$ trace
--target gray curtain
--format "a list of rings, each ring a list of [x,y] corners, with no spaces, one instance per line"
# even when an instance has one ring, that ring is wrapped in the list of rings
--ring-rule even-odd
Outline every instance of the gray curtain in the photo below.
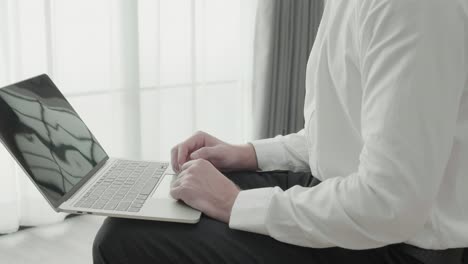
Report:
[[[272,137],[279,134],[287,134],[298,131],[304,127],[303,108],[305,93],[305,72],[307,62],[321,18],[323,9],[323,0],[259,0],[257,13],[254,50],[253,95],[253,105],[254,135],[256,139]]]

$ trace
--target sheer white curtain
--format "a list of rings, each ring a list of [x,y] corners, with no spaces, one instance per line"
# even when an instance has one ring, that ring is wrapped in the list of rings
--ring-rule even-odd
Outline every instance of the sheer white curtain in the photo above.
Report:
[[[240,142],[250,139],[252,50],[256,2],[250,0],[24,0],[0,0],[0,87],[44,72],[49,74],[85,121],[108,153],[115,157],[152,160],[168,160],[170,147],[199,129],[213,133],[226,140],[233,142]],[[0,233],[14,232],[22,225],[36,225],[62,221],[65,215],[55,213],[35,189],[4,148],[0,146]]]

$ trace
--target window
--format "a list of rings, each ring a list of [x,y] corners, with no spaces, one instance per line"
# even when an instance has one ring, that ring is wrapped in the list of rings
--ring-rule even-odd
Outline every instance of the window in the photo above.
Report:
[[[84,120],[110,156],[126,158],[152,160],[169,160],[171,147],[197,130],[204,130],[230,142],[242,142],[250,139],[250,116],[252,49],[256,1],[248,0],[141,0],[137,1],[109,0],[0,0],[0,87],[8,84],[43,73],[48,73]],[[14,211],[19,206],[25,208],[39,195],[29,182],[15,166],[7,151],[0,148],[0,168],[6,175],[0,182],[0,196]]]

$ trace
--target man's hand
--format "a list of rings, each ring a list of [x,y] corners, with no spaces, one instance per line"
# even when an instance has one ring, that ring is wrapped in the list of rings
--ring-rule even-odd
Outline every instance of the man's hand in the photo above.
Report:
[[[236,145],[232,145],[222,141],[204,132],[197,132],[190,138],[172,148],[171,153],[171,159],[172,167],[175,172],[180,172],[183,164],[190,160],[203,159],[210,161],[215,167],[222,171],[245,170],[256,170],[258,167],[254,148],[250,144]]]
[[[172,185],[170,193],[174,199],[182,200],[190,206],[201,211],[212,218],[228,223],[230,218],[232,208],[237,196],[240,191],[238,187],[221,173],[208,161],[201,159],[187,161],[181,168],[178,179]]]

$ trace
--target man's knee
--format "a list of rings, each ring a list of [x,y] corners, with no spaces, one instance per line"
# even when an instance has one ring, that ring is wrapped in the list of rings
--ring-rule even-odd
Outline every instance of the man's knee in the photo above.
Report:
[[[174,263],[178,263],[174,258],[177,248],[184,243],[180,241],[180,233],[183,233],[185,229],[189,228],[193,225],[179,225],[172,223],[149,221],[115,218],[107,218],[96,235],[93,245],[93,257],[94,263]]]
[[[226,224],[204,217],[203,216],[199,223],[195,225],[182,224],[163,222],[110,218],[106,219],[101,228],[96,236],[93,246],[93,255],[94,263],[218,263],[229,262],[230,257],[228,253],[237,246],[233,246],[234,237],[227,234],[232,232]]]
[[[129,234],[125,232],[126,228],[118,228],[121,223],[118,219],[107,218],[104,222],[97,234],[94,240],[92,252],[93,256],[93,261],[95,264],[100,263],[128,263],[126,257],[123,253],[121,249],[123,240],[127,239],[131,239],[131,237],[127,237]]]

